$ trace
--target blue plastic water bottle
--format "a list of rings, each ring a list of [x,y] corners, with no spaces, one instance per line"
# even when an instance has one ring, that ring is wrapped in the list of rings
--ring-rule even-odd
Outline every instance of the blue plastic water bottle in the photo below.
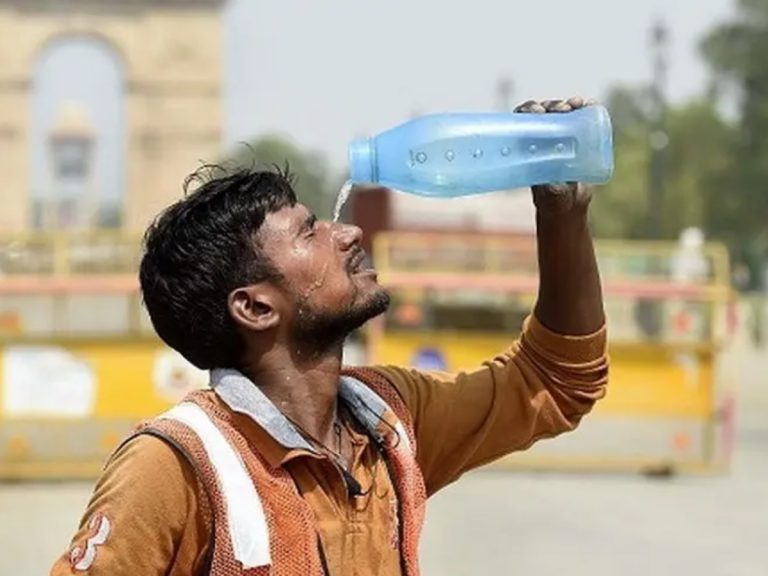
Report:
[[[538,184],[575,181],[590,183],[606,183],[610,178],[614,169],[612,127],[608,111],[603,106],[590,106],[568,113],[474,113],[429,115],[415,119],[371,138],[354,140],[349,148],[350,178],[354,184],[376,183],[384,186],[425,196],[452,197],[532,186]]]

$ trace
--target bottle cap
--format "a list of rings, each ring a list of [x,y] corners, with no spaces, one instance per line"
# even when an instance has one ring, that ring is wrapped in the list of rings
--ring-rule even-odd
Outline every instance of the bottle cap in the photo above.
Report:
[[[376,182],[375,157],[371,140],[367,138],[360,138],[352,141],[349,147],[350,180],[354,183],[371,183]]]

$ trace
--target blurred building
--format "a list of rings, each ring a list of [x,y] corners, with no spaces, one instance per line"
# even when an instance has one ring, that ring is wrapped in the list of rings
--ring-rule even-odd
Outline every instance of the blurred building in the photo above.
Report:
[[[431,230],[436,231],[505,233],[515,235],[532,235],[535,231],[535,211],[529,190],[517,190],[455,198],[450,200],[436,199],[393,191],[382,188],[373,188],[353,194],[350,198],[350,220],[362,228],[366,234],[365,243],[366,250],[371,251],[373,238],[377,232],[397,230]]]
[[[114,53],[122,64],[126,135],[126,194],[123,205],[123,225],[129,230],[142,230],[154,214],[180,194],[179,182],[198,165],[198,158],[216,158],[220,152],[222,117],[221,95],[222,25],[219,9],[225,0],[112,0],[105,2],[90,0],[0,0],[0,171],[3,175],[3,185],[0,189],[0,231],[23,231],[32,225],[30,137],[30,119],[35,65],[42,51],[55,41],[72,38],[94,38]]]
[[[50,154],[54,178],[54,183],[42,203],[35,227],[58,230],[79,229],[89,229],[95,227],[94,217],[98,208],[91,179],[95,136],[85,110],[78,102],[68,102],[59,109],[55,123],[49,135]]]

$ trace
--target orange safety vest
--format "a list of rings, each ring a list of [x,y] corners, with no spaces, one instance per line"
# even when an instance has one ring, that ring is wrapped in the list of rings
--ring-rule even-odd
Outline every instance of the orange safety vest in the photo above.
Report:
[[[206,392],[194,392],[165,414],[139,425],[132,436],[150,434],[163,439],[184,455],[196,471],[210,503],[213,518],[212,551],[210,558],[210,574],[216,576],[329,576],[322,545],[314,521],[314,514],[302,497],[288,472],[281,468],[271,468],[258,451],[233,424],[232,414],[221,408]],[[415,457],[415,436],[410,413],[394,387],[381,374],[369,369],[359,368],[344,371],[340,393],[352,412],[374,440],[387,464],[397,497],[399,546],[403,576],[419,576],[418,544],[424,520],[426,493],[423,477]],[[227,397],[214,386],[214,390],[227,402]]]

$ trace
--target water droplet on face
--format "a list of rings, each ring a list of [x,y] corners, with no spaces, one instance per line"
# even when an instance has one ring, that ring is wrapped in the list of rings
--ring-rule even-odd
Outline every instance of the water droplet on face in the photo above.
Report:
[[[315,281],[311,283],[303,295],[305,300],[309,298],[313,293],[324,286],[326,279],[329,267],[327,262],[323,267],[319,275]],[[299,313],[301,314],[302,310],[300,309]]]
[[[426,162],[427,158],[427,154],[424,152],[421,152],[417,153],[416,158],[417,162],[422,163]]]
[[[473,153],[473,157],[477,159],[481,158],[483,156],[483,152],[482,149],[476,148]]]
[[[537,146],[533,144],[529,146],[528,150],[530,154],[536,154],[538,150]]]
[[[559,153],[563,153],[565,150],[566,149],[565,144],[561,143],[558,143],[555,148],[556,152]]]
[[[511,148],[508,146],[504,146],[501,150],[501,155],[507,157],[505,156],[509,156],[511,153]]]
[[[454,160],[455,156],[455,154],[452,150],[448,150],[445,154],[445,158],[450,162]]]

